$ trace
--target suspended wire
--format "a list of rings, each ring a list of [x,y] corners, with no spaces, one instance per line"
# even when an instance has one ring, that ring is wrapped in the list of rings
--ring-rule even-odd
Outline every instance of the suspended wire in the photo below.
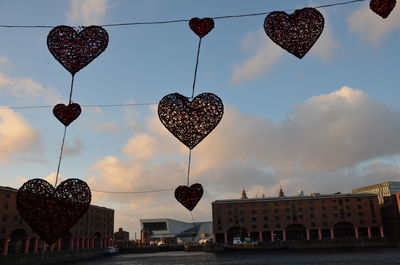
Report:
[[[190,21],[190,19],[177,19],[175,20],[156,21],[140,22],[131,22],[121,23],[103,24],[98,26],[105,27],[113,27],[126,26],[147,25],[166,24],[186,22]],[[273,11],[265,11],[265,12],[230,15],[210,17],[215,20],[220,19],[226,19],[235,18],[248,17],[266,15]],[[53,28],[57,25],[10,25],[0,24],[0,28]],[[313,6],[310,8],[325,8],[330,7],[350,4],[358,2],[364,2],[368,0],[350,0],[352,1],[338,2],[323,5]],[[287,12],[295,11],[297,9],[291,9],[287,10],[281,10]]]
[[[88,104],[81,105],[79,106],[89,108],[96,107],[118,107],[137,106],[141,106],[158,105],[158,103],[127,103],[125,104]],[[48,108],[52,108],[55,106],[53,105],[40,105],[36,106],[4,106],[0,107],[0,111],[2,109],[33,109]]]
[[[169,188],[167,189],[159,189],[155,190],[137,191],[107,191],[103,190],[91,189],[91,191],[101,193],[118,194],[138,194],[149,193],[162,192],[174,190],[177,188]]]

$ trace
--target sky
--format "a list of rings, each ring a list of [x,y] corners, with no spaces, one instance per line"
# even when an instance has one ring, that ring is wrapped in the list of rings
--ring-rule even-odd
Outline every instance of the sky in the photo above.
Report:
[[[192,213],[195,221],[211,221],[211,201],[239,198],[244,187],[249,197],[276,196],[281,185],[287,195],[296,195],[300,189],[306,194],[317,193],[351,192],[352,188],[388,181],[400,180],[400,116],[398,82],[399,75],[400,7],[396,6],[388,18],[383,19],[371,11],[367,1],[319,9],[325,19],[323,34],[301,61],[273,43],[266,35],[262,26],[266,15],[215,20],[215,27],[202,41],[195,94],[210,92],[219,96],[224,103],[225,113],[219,125],[192,152],[190,184],[201,183],[205,194]],[[149,103],[154,104],[125,107],[84,107],[78,119],[68,126],[64,154],[60,170],[60,179],[79,178],[87,182],[92,190],[92,204],[115,209],[115,231],[121,226],[132,234],[140,231],[139,219],[156,218],[170,218],[191,222],[191,213],[175,200],[173,190],[146,194],[110,194],[94,192],[100,190],[121,192],[172,189],[186,184],[188,149],[162,125],[157,115],[157,104],[165,95],[176,92],[186,96],[191,94],[198,38],[190,29],[187,22],[169,24],[105,27],[110,37],[108,48],[87,66],[76,74],[72,100],[82,105]],[[16,109],[6,107],[54,105],[68,102],[71,75],[54,58],[47,49],[46,40],[50,28],[0,28],[0,155],[0,185],[18,188],[28,179],[43,178],[54,184],[64,127],[52,114],[52,108]],[[339,2],[334,0],[293,1],[289,0],[249,1],[139,0],[135,1],[107,0],[24,1],[0,0],[0,25],[64,25],[77,26],[184,19],[288,10]]]

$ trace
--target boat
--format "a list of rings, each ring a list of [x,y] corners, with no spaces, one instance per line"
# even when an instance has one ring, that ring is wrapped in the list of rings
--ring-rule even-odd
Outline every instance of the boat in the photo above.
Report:
[[[234,237],[233,240],[232,244],[225,244],[224,246],[224,250],[235,251],[267,251],[288,249],[288,246],[286,245],[281,244],[281,242],[271,243],[267,245],[261,244],[260,245],[258,241],[252,241],[251,238],[246,238],[242,241],[240,237]]]

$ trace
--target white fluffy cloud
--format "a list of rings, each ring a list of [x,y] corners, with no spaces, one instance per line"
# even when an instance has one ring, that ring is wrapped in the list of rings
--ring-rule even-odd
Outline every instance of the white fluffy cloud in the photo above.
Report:
[[[9,160],[12,155],[30,150],[36,146],[38,142],[39,138],[38,134],[27,122],[22,116],[12,110],[8,109],[0,109],[0,162],[4,162]]]
[[[242,44],[245,48],[250,46],[258,46],[254,54],[243,62],[239,64],[234,65],[233,69],[233,73],[231,78],[231,82],[235,83],[239,83],[243,81],[252,80],[271,71],[273,66],[279,62],[283,54],[283,50],[269,39],[265,34],[265,32],[259,32],[254,34],[249,34],[244,40]]]
[[[200,182],[205,190],[204,196],[194,211],[195,220],[211,220],[211,202],[217,199],[238,198],[242,187],[246,188],[249,196],[274,196],[281,184],[289,195],[302,188],[306,193],[315,192],[323,192],[350,191],[354,187],[397,178],[400,171],[398,165],[377,161],[383,158],[394,157],[400,154],[400,143],[397,138],[400,133],[400,114],[380,102],[373,100],[364,92],[347,87],[343,87],[331,93],[314,97],[294,107],[283,121],[276,122],[263,118],[240,113],[232,107],[228,107],[219,126],[192,151],[192,167],[190,183]],[[165,192],[141,194],[114,194],[94,193],[94,203],[116,208],[116,226],[122,226],[131,231],[139,231],[139,219],[144,218],[168,217],[191,221],[188,212],[174,199],[173,190],[176,186],[186,184],[188,150],[163,127],[155,113],[148,121],[146,129],[132,137],[121,150],[121,157],[113,156],[106,157],[93,165],[88,182],[93,189],[120,191],[139,191],[172,188]]]
[[[74,23],[82,23],[85,25],[92,25],[99,24],[106,14],[109,6],[107,0],[70,0],[70,8],[66,15],[69,22]]]
[[[59,95],[54,89],[50,88],[46,88],[39,83],[29,78],[15,78],[8,76],[0,71],[0,92],[4,91],[10,93],[17,98],[22,99],[28,102],[32,102],[40,99],[47,103],[51,104],[55,104],[61,101]]]
[[[367,4],[365,4],[354,12],[349,15],[348,20],[348,24],[351,31],[356,33],[361,36],[361,38],[369,42],[373,45],[377,45],[385,37],[392,31],[400,29],[400,10],[397,5],[392,11],[388,18],[383,19],[372,11]]]

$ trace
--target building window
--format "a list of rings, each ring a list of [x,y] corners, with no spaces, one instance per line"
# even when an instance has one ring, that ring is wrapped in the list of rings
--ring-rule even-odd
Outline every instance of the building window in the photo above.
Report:
[[[348,205],[345,206],[347,210],[350,210],[350,206]]]
[[[274,209],[274,213],[279,213],[279,209]]]
[[[280,220],[280,216],[275,216],[275,220]]]
[[[298,215],[299,220],[300,219],[303,219],[303,216],[302,215]]]
[[[363,212],[359,212],[358,214],[359,216],[363,216]]]
[[[309,209],[312,213],[314,211],[314,207],[310,207]]]
[[[334,217],[338,217],[338,213],[334,213]]]
[[[264,220],[268,220],[268,216],[264,216],[263,218]]]
[[[267,229],[268,229],[268,224],[264,224],[264,228]]]
[[[357,205],[358,210],[359,209],[362,209],[362,205]]]
[[[217,230],[221,231],[223,229],[221,228],[223,227],[219,226],[218,225]]]
[[[314,219],[315,215],[314,217],[314,214],[311,214],[310,217],[312,219]]]
[[[357,198],[357,202],[360,202],[361,200],[361,198]]]
[[[6,193],[5,196],[5,198],[10,198],[10,194],[8,193]]]
[[[253,222],[256,222],[256,217],[253,217],[251,218]]]
[[[257,225],[252,225],[252,229],[257,229]]]
[[[322,205],[321,210],[326,210],[326,208],[327,207],[323,206]]]
[[[302,212],[302,208],[298,208],[298,212]]]
[[[321,217],[326,218],[327,216],[327,214],[325,213],[321,215],[323,216]]]
[[[316,227],[316,223],[315,222],[311,222],[311,227]]]
[[[280,228],[280,224],[275,224],[275,228]]]
[[[241,222],[244,222],[245,220],[244,216],[243,218],[242,216],[240,219]]]
[[[14,221],[17,222],[18,222],[18,216],[14,216]]]
[[[347,217],[351,217],[351,213],[347,213]]]
[[[268,210],[265,209],[261,212],[263,212],[263,214],[268,214]]]
[[[244,211],[242,209],[240,212],[240,215],[244,215]]]
[[[257,214],[256,213],[256,210],[252,210],[251,213],[253,215]]]
[[[274,205],[277,206],[278,204],[278,202],[274,202]]]
[[[335,203],[336,203],[336,199],[333,199],[332,202]]]
[[[228,220],[229,222],[233,222],[231,221],[234,219],[230,218]]]
[[[325,227],[329,225],[328,224],[325,220],[323,223],[323,227],[324,225]]]
[[[347,198],[346,197],[345,202],[349,202],[349,199]]]
[[[1,233],[4,234],[6,233],[6,228],[4,227],[1,228]]]
[[[286,216],[287,221],[288,220],[291,220],[291,216]]]
[[[290,212],[290,208],[286,208],[286,212],[289,213]]]
[[[5,209],[9,209],[9,207],[8,203],[5,203],[4,206]]]
[[[3,216],[2,220],[5,221],[7,221],[7,215],[3,215]]]
[[[339,207],[335,206],[334,205],[333,210],[337,210],[338,208]]]
[[[230,215],[232,215],[232,211],[228,211],[228,215],[232,216]]]
[[[360,220],[360,225],[364,225],[364,221],[362,220]]]
[[[322,202],[321,203],[325,204],[326,202],[326,200],[324,199],[320,201]]]

